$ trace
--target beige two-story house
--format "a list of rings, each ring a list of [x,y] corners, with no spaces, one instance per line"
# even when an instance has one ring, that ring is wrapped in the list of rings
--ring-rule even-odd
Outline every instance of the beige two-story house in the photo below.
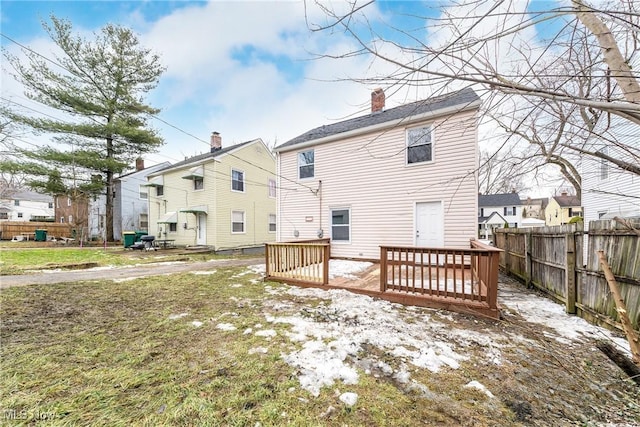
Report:
[[[315,128],[275,148],[279,186],[277,213],[279,242],[327,237],[331,239],[331,256],[340,258],[379,259],[380,245],[436,247],[469,247],[469,239],[477,237],[477,170],[478,166],[477,115],[481,100],[471,88],[387,109],[384,92],[379,88],[371,94],[371,112],[363,116]]]
[[[276,241],[276,196],[275,157],[260,138],[223,148],[221,136],[215,132],[211,136],[211,152],[190,158],[148,175],[149,233],[161,241],[168,241],[175,246],[204,246],[217,251],[228,249],[258,247],[267,242]]]

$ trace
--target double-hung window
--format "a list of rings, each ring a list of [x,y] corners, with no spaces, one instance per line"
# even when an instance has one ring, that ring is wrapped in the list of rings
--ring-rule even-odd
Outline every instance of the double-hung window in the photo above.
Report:
[[[276,196],[276,181],[273,179],[269,179],[268,182],[268,196],[271,198],[275,198]]]
[[[350,242],[350,217],[351,217],[349,208],[341,208],[337,209],[331,209],[331,240],[338,242]]]
[[[599,176],[600,180],[607,180],[609,177],[609,161],[603,158],[600,158],[600,171]],[[602,149],[598,150],[598,153],[600,153],[604,155],[608,155],[608,147],[603,147]]]
[[[507,215],[512,216],[516,215],[516,207],[504,207],[503,209],[504,215]]]
[[[139,198],[142,200],[147,200],[148,198],[148,187],[145,185],[140,185],[139,188]]]
[[[158,185],[156,188],[156,196],[162,196],[164,193],[164,187],[162,185]]]
[[[276,232],[276,215],[274,214],[269,214],[268,219],[269,220],[268,225],[269,232]]]
[[[245,212],[243,211],[232,211],[232,233],[244,233],[245,231]]]
[[[429,162],[433,160],[433,152],[432,129],[431,125],[425,127],[409,129],[408,128],[406,137],[407,139],[407,164],[410,164],[424,162]]]
[[[314,155],[314,150],[313,149],[298,153],[298,159],[299,179],[312,178],[314,177],[314,166],[315,162]]]
[[[244,174],[243,172],[238,170],[232,169],[232,190],[235,191],[240,192],[244,192]]]

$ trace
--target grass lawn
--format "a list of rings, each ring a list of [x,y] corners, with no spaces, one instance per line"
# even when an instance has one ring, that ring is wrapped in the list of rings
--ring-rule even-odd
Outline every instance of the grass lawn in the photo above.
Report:
[[[573,347],[565,356],[562,345],[532,329],[513,324],[489,322],[433,310],[399,306],[351,294],[303,290],[274,283],[264,283],[244,266],[123,281],[101,281],[7,288],[0,293],[1,342],[0,399],[1,425],[38,425],[159,426],[415,426],[419,425],[480,426],[573,425],[576,420],[615,421],[628,416],[640,422],[640,410],[624,382],[604,356],[593,353],[589,347]],[[304,383],[315,375],[344,370],[345,365],[357,373],[357,381],[348,381],[352,371],[341,373],[344,380],[321,382],[316,394]],[[319,360],[317,373],[309,363],[315,356],[329,352],[338,363],[332,366],[329,360]],[[479,378],[496,396],[468,385]],[[355,404],[341,400],[346,391],[358,395]],[[380,333],[375,325],[389,324],[392,328]],[[437,370],[429,366],[435,359],[443,363]],[[379,346],[379,342],[392,342],[390,347]]]
[[[219,269],[213,274],[187,274],[115,283],[111,281],[11,288],[1,293],[2,341],[1,406],[5,417],[21,423],[45,418],[52,425],[223,425],[227,426],[330,425],[418,425],[426,421],[467,424],[470,418],[480,425],[496,424],[484,414],[473,415],[465,407],[449,407],[441,402],[428,402],[416,393],[407,393],[389,380],[363,374],[358,384],[348,385],[348,390],[358,394],[360,404],[350,407],[339,402],[336,389],[347,391],[343,384],[323,389],[318,398],[301,389],[296,370],[282,360],[281,353],[294,350],[298,345],[286,338],[287,324],[269,324],[276,334],[242,333],[247,328],[259,329],[265,323],[265,311],[270,312],[274,304],[290,305],[298,297],[265,293],[265,286],[242,268]],[[465,399],[471,404],[479,399],[477,392],[469,391]],[[234,324],[235,330],[218,329],[220,324]],[[295,301],[310,308],[319,301]],[[457,385],[461,380],[448,375],[443,377]]]
[[[84,269],[88,266],[119,266],[155,262],[160,259],[164,261],[181,260],[200,261],[224,257],[211,254],[191,254],[185,255],[174,250],[151,252],[125,250],[121,247],[87,247],[83,248],[75,247],[52,247],[48,246],[34,247],[25,246],[18,243],[4,243],[0,244],[0,275],[19,275],[34,269],[53,268],[73,268],[77,265]]]

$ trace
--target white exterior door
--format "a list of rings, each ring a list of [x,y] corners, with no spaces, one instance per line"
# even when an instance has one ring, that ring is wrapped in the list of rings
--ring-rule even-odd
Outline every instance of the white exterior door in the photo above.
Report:
[[[415,220],[415,246],[421,247],[440,248],[444,248],[444,223],[442,205],[441,201],[436,202],[416,203]]]
[[[206,214],[202,213],[197,213],[197,236],[196,245],[206,245],[206,240],[207,242],[206,235],[207,230],[206,223]]]

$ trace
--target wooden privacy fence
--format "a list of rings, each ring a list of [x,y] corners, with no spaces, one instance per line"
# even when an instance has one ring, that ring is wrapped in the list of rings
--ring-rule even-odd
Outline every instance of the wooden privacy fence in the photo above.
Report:
[[[36,229],[46,229],[48,237],[60,237],[71,238],[73,227],[69,224],[46,222],[16,221],[0,221],[0,240],[11,240],[14,236],[27,235],[33,236]]]
[[[619,287],[634,329],[638,330],[640,326],[640,219],[631,219],[623,221],[607,220],[590,221],[588,233],[584,231],[581,223],[561,226],[526,229],[496,229],[496,246],[504,250],[500,257],[500,265],[507,272],[527,284],[543,291],[566,306],[566,311],[597,323],[605,323],[620,328],[620,321],[613,298],[598,259],[597,250],[604,250]]]
[[[281,280],[291,283],[305,284],[309,283],[326,285],[329,281],[330,244],[328,239],[280,243],[265,243],[266,279]]]
[[[449,304],[460,304],[479,303],[490,313],[497,313],[498,266],[500,250],[472,240],[471,247],[458,249],[445,248],[403,247],[382,246],[380,258],[380,291],[384,293],[390,291],[403,292],[436,300],[447,300]]]

